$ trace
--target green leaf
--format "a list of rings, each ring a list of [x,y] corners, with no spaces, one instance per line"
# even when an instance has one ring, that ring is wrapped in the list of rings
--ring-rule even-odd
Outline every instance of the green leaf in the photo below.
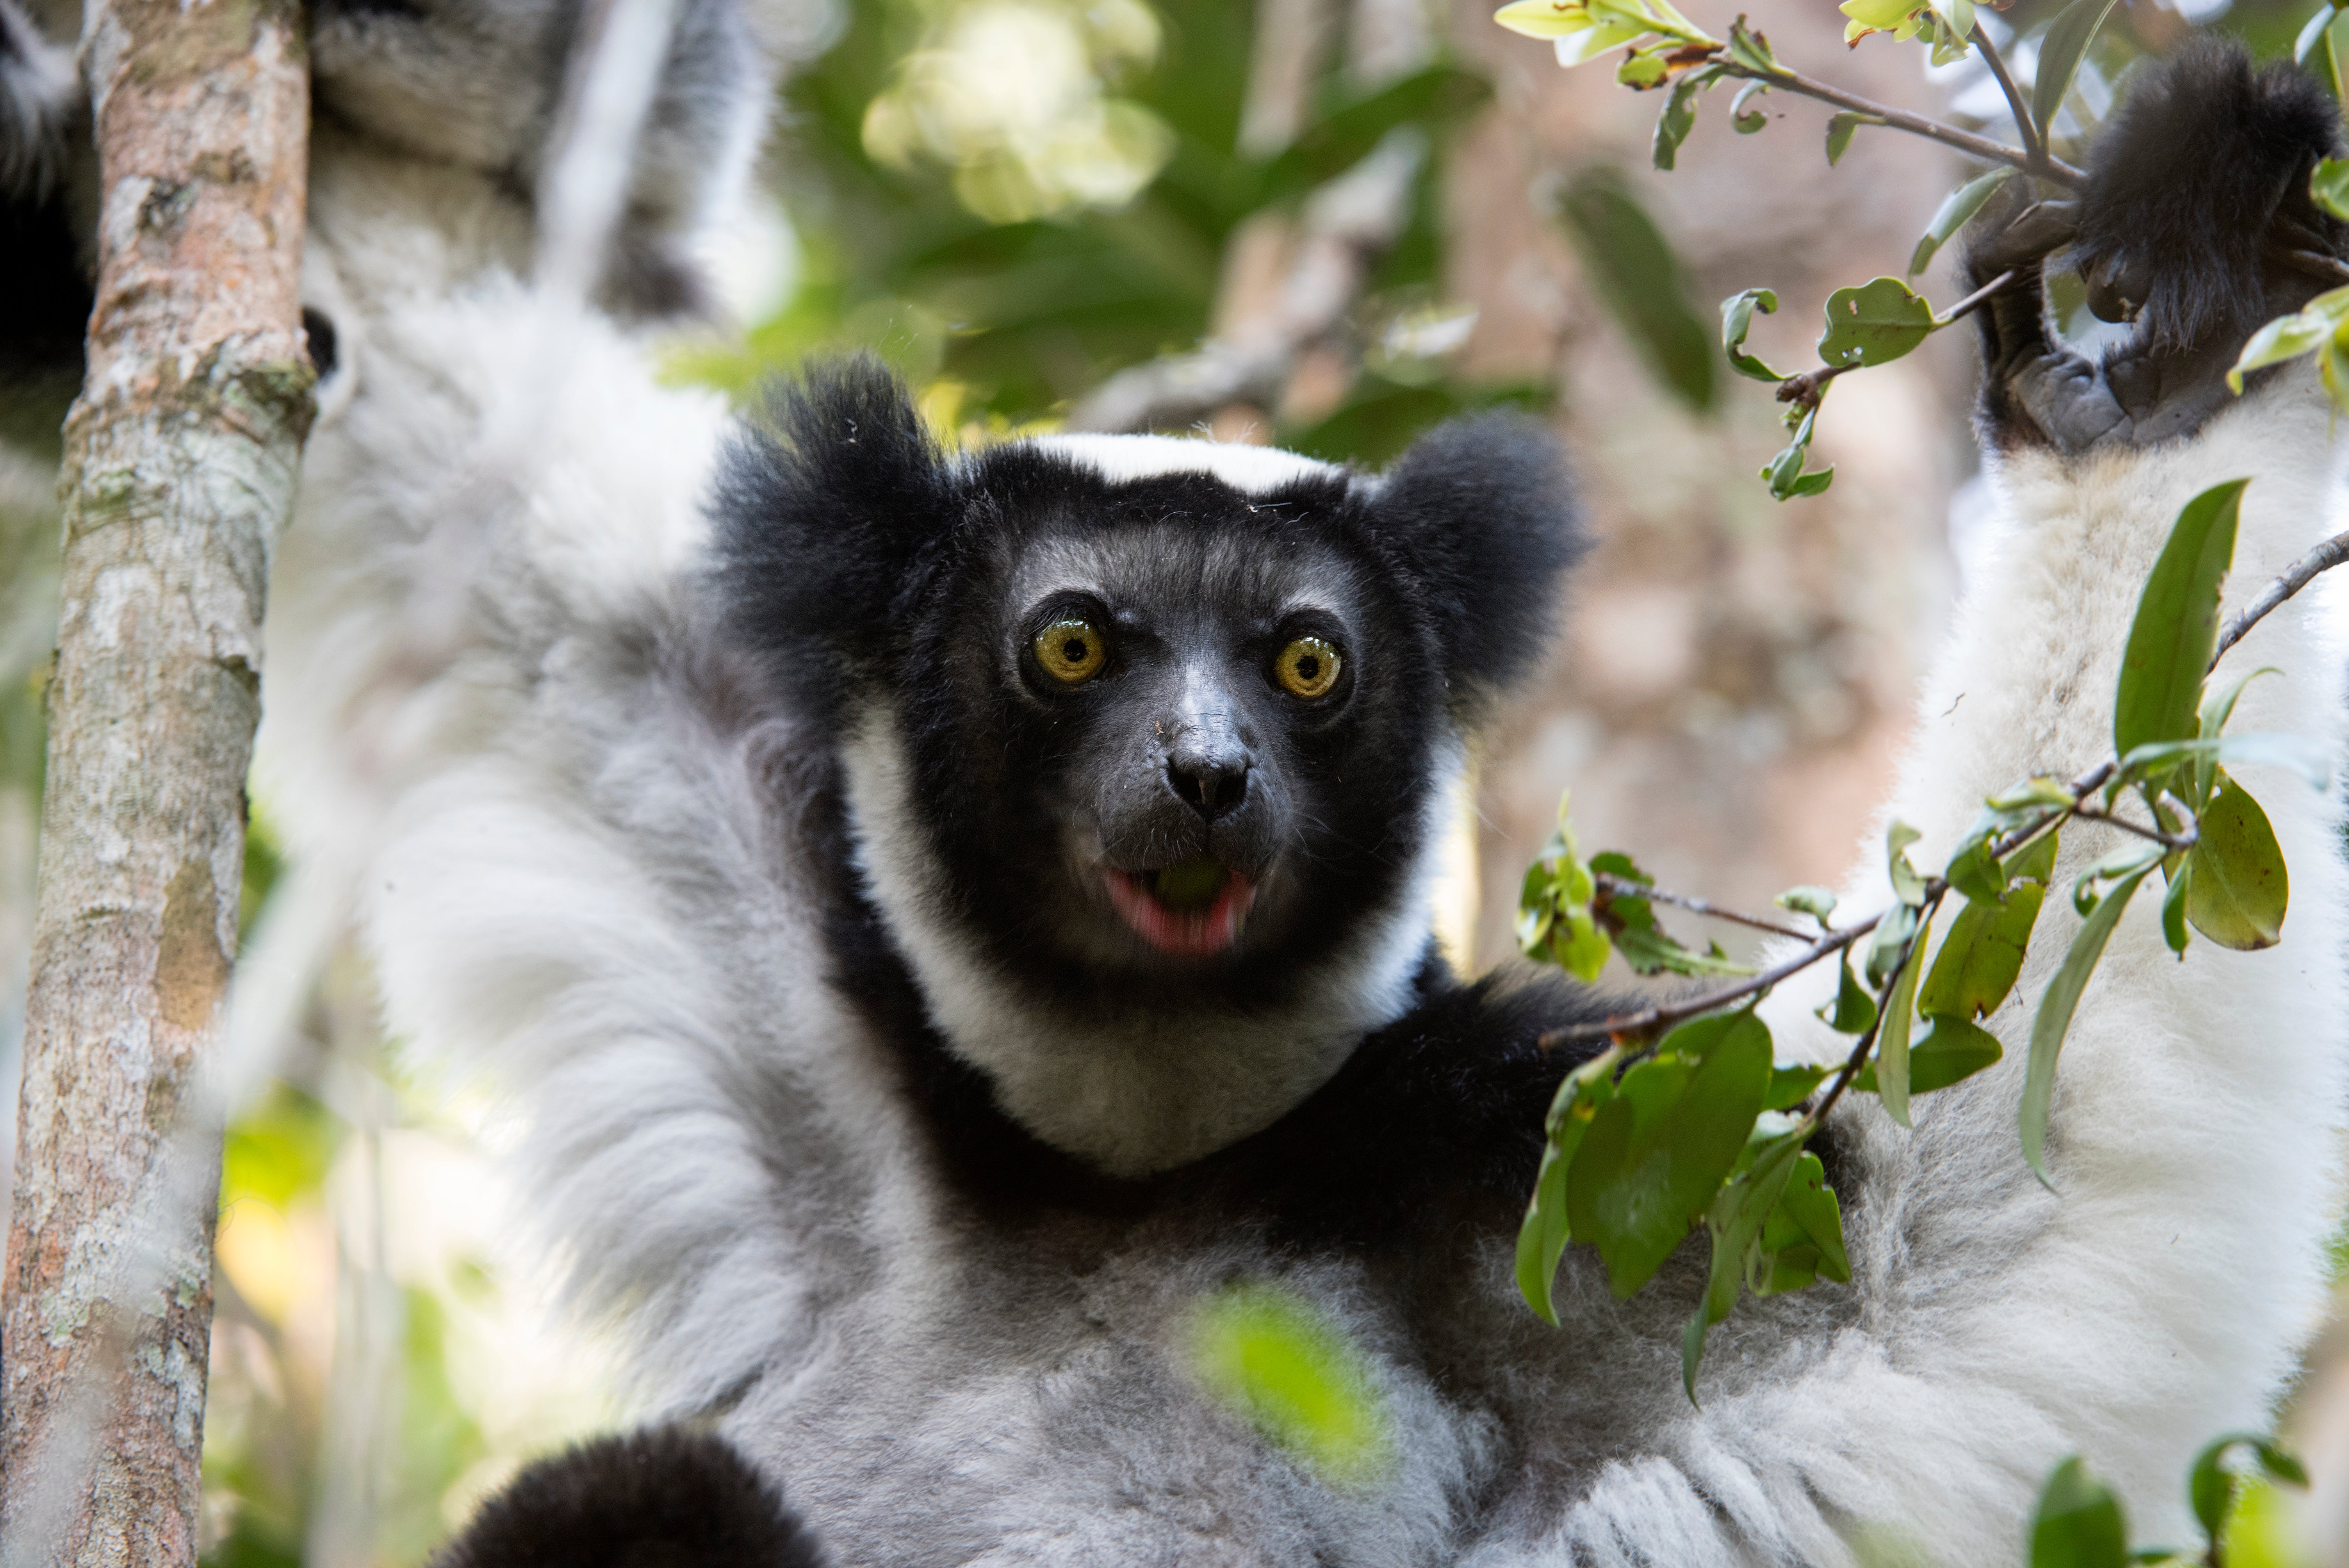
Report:
[[[2215,486],[2189,501],[2182,510],[2141,594],[2126,647],[2116,701],[2115,746],[2124,757],[2139,746],[2186,739],[2199,735],[2198,705],[2216,643],[2220,588],[2232,558],[2241,494],[2248,480],[2239,480]]]
[[[1874,32],[1891,32],[1899,41],[1916,36],[1929,12],[1929,6],[1916,0],[1846,0],[1838,8],[1848,19],[1844,38],[1848,46]]]
[[[2041,775],[2023,781],[1995,796],[1987,798],[1986,803],[1992,810],[2003,812],[2023,810],[2035,807],[2064,808],[2075,804],[2075,797],[2066,784],[2052,776]]]
[[[2215,740],[2221,738],[2240,696],[2251,681],[2265,675],[2283,673],[2274,666],[2262,666],[2239,676],[2224,686],[2213,688],[2207,686],[2198,715],[2199,740]],[[2192,802],[2199,810],[2211,792],[2218,763],[2215,755],[2197,758],[2196,779]]]
[[[1918,912],[1905,903],[1896,903],[1881,916],[1874,932],[1864,970],[1869,983],[1879,987],[1890,977],[1894,965],[1899,962],[1917,929]]]
[[[1188,1326],[1193,1363],[1205,1387],[1234,1408],[1266,1437],[1332,1482],[1345,1486],[1372,1484],[1391,1470],[1396,1457],[1393,1424],[1367,1354],[1344,1327],[1299,1293],[1262,1282],[1231,1284],[1201,1302]]]
[[[1829,119],[1826,134],[1826,156],[1831,167],[1837,164],[1848,147],[1855,130],[1861,125],[1881,125],[1889,123],[1883,117],[1868,113],[1846,110],[1836,113]]]
[[[1752,134],[1764,128],[1767,122],[1767,114],[1760,108],[1747,109],[1747,103],[1768,89],[1768,84],[1749,79],[1742,86],[1732,103],[1731,113],[1733,129],[1739,134]]]
[[[2030,1568],[2123,1568],[2128,1561],[2127,1527],[2117,1497],[2086,1472],[2083,1460],[2075,1455],[2056,1467],[2044,1485],[2032,1526]]]
[[[1748,1253],[1792,1176],[1806,1134],[1791,1133],[1775,1138],[1757,1154],[1750,1167],[1712,1198],[1706,1220],[1712,1234],[1711,1262],[1705,1295],[1683,1333],[1682,1351],[1684,1388],[1692,1405],[1696,1402],[1694,1385],[1708,1326],[1723,1319],[1733,1306]]]
[[[1817,1015],[1837,1032],[1855,1036],[1863,1033],[1877,1021],[1877,1009],[1873,997],[1858,982],[1852,970],[1847,948],[1840,967],[1841,975],[1837,996],[1834,1001],[1816,1009]]]
[[[1716,74],[1699,70],[1686,73],[1673,83],[1658,120],[1652,139],[1651,159],[1654,169],[1668,171],[1675,169],[1677,151],[1693,127],[1695,113],[1694,94],[1711,84]]]
[[[1818,353],[1827,365],[1877,366],[1902,357],[1921,344],[1939,324],[1929,303],[1899,279],[1884,276],[1859,286],[1838,289],[1831,294],[1826,308],[1826,328],[1818,342]]]
[[[1971,898],[1954,921],[1921,990],[1918,1003],[1920,1013],[1973,1018],[1989,1016],[2004,1000],[2017,978],[2057,852],[2057,835],[2050,832],[2008,856],[1998,877],[2010,885],[2002,900]]]
[[[1776,896],[1774,901],[1778,906],[1793,912],[1810,915],[1825,929],[1837,902],[1834,894],[1823,888],[1806,884],[1786,890]]]
[[[2315,352],[2337,350],[2339,336],[2349,317],[2349,287],[2327,292],[2313,298],[2297,313],[2270,320],[2246,341],[2226,379],[2230,389],[2240,395],[2246,373]]]
[[[1767,1030],[1747,1014],[1733,1022],[1695,1064],[1661,1055],[1625,1072],[1612,1099],[1600,1108],[1571,1166],[1568,1194],[1572,1235],[1597,1246],[1615,1295],[1628,1297],[1648,1280],[1705,1211],[1742,1152],[1766,1091],[1772,1052]]]
[[[1827,1067],[1808,1065],[1778,1066],[1774,1064],[1765,1093],[1764,1110],[1786,1111],[1811,1095],[1834,1069]]]
[[[1547,1140],[1537,1179],[1520,1233],[1516,1267],[1521,1292],[1534,1312],[1552,1326],[1558,1326],[1552,1294],[1558,1262],[1570,1237],[1567,1181],[1571,1162],[1599,1109],[1614,1092],[1613,1068],[1623,1054],[1619,1047],[1609,1051],[1569,1074],[1560,1086],[1546,1121]]]
[[[2187,922],[2186,902],[2190,891],[2191,871],[2189,864],[2178,864],[2174,871],[2168,872],[2168,882],[2161,911],[2161,922],[2166,944],[2182,959],[2189,942]]]
[[[1820,1251],[1819,1273],[1838,1283],[1850,1283],[1850,1270],[1844,1242],[1838,1202],[1832,1189],[1826,1183],[1823,1166],[1817,1156],[1806,1150],[1800,1156],[1779,1203]]]
[[[2040,47],[2033,93],[2032,114],[2044,141],[2090,45],[2116,0],[2074,0],[2048,28]]]
[[[1945,1088],[1995,1064],[2002,1057],[2002,1047],[1994,1035],[1962,1018],[1934,1015],[1926,1034],[1912,1041],[1909,1055],[1909,1091],[1911,1098]],[[1879,1092],[1873,1066],[1855,1077],[1853,1087],[1864,1092]]]
[[[1775,313],[1778,302],[1774,291],[1764,288],[1746,289],[1724,300],[1721,305],[1723,346],[1730,363],[1738,373],[1754,379],[1775,383],[1785,378],[1754,356],[1744,353],[1744,346],[1754,314],[1767,315]]]
[[[2309,1482],[2302,1464],[2262,1434],[2241,1432],[2225,1435],[2209,1444],[2196,1458],[2189,1471],[2189,1490],[2191,1505],[2209,1542],[2218,1542],[2235,1494],[2240,1476],[2227,1467],[2226,1460],[2236,1449],[2248,1447],[2271,1480],[2304,1489]]]
[[[2189,758],[2280,767],[2297,773],[2313,788],[2323,789],[2331,778],[2328,749],[2305,737],[2281,733],[2253,732],[2190,740],[2148,744],[2122,756],[2114,782],[2117,785],[2162,777],[2179,761]]]
[[[1773,76],[1782,74],[1785,69],[1775,58],[1764,35],[1747,26],[1744,16],[1741,15],[1731,24],[1728,41],[1731,55],[1737,62],[1750,69]]]
[[[2333,5],[2328,3],[2313,13],[2296,37],[2293,51],[2295,64],[2304,65],[2339,14]],[[2349,217],[2349,212],[2327,206],[2335,216]],[[2323,172],[2323,164],[2336,161],[2326,160],[2320,164],[2319,174]],[[2324,203],[2320,196],[2320,205]]]
[[[2311,177],[2310,196],[2317,206],[2335,218],[2349,220],[2349,160],[2322,159],[2318,163]]]
[[[1920,928],[1885,1003],[1875,1048],[1878,1092],[1889,1114],[1902,1127],[1910,1125],[1908,1101],[1910,1094],[1909,1046],[1916,995],[1930,930],[1930,915]]]
[[[1970,836],[1944,870],[1943,878],[1952,889],[1977,902],[1996,902],[2003,896],[2004,880],[1997,857],[1992,852],[1992,833],[1979,831]]]
[[[2221,773],[2221,787],[2199,817],[2198,841],[2186,859],[2185,915],[2194,927],[2219,945],[2240,951],[2253,951],[2277,944],[2290,895],[2287,869],[2269,820],[2252,796]]]
[[[1663,234],[1617,177],[1598,170],[1568,184],[1558,205],[1561,220],[1599,294],[1660,383],[1690,407],[1702,412],[1714,406],[1716,371],[1708,333],[1687,304],[1680,265]]]
[[[2020,1117],[2023,1147],[2031,1170],[2052,1190],[2044,1161],[2044,1141],[2057,1059],[2081,995],[2107,942],[2136,890],[2156,862],[2150,861],[2119,882],[2088,915],[2061,965],[2044,991],[2033,1021]]]
[[[1925,882],[1910,864],[1905,852],[1908,847],[1922,839],[1921,831],[1896,819],[1887,826],[1887,853],[1889,875],[1894,892],[1902,902],[1914,906],[1922,906],[1925,895]]]
[[[1914,251],[1908,271],[1911,277],[1922,273],[1937,253],[2017,170],[2013,166],[2002,166],[1965,183],[1943,200]]]

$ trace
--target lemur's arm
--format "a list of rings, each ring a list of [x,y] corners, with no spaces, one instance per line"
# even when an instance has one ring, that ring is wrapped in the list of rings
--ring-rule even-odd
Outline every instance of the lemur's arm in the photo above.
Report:
[[[2051,1464],[2076,1449],[2121,1490],[2146,1540],[2189,1541],[2181,1477],[2196,1447],[2230,1429],[2260,1429],[2321,1308],[2344,1089],[2343,862],[2336,803],[2288,774],[2246,767],[2291,866],[2291,911],[2279,948],[2244,954],[2198,941],[2181,964],[2164,946],[2158,886],[2140,892],[2113,938],[2064,1047],[2049,1136],[2054,1194],[2024,1167],[2016,1119],[2032,1011],[2080,923],[2066,895],[2076,874],[2119,843],[2109,828],[2069,826],[2021,983],[1989,1025],[2008,1047],[1999,1067],[1914,1103],[1914,1131],[1897,1128],[1871,1097],[1852,1096],[1833,1118],[1854,1280],[1843,1311],[1790,1297],[1741,1305],[1708,1349],[1702,1410],[1663,1421],[1657,1462],[1616,1468],[1566,1526],[1608,1562],[1606,1542],[1638,1542],[1637,1561],[1713,1561],[1684,1542],[1739,1539],[1771,1560],[1842,1561],[1837,1538],[1881,1528],[1954,1564],[2017,1562],[2032,1498]],[[2227,613],[2340,524],[2332,411],[2306,364],[2260,376],[2238,400],[2220,382],[2248,333],[2318,286],[2261,264],[2261,242],[2279,222],[2339,240],[2298,194],[2338,124],[2329,98],[2296,74],[2258,74],[2227,49],[2199,46],[2153,70],[2098,150],[2091,189],[2076,211],[2033,211],[1974,263],[1982,278],[2021,263],[2033,283],[1989,313],[1982,437],[2002,509],[1920,705],[1920,732],[1886,812],[1924,830],[1915,864],[1940,866],[1987,796],[2036,772],[2071,778],[2110,754],[2116,675],[2140,589],[2181,506],[2209,485],[2249,476]],[[2271,614],[2228,659],[2233,669],[2281,668],[2244,695],[2234,727],[2342,740],[2344,715],[2339,665],[2312,593]],[[2135,341],[2096,362],[2053,339],[2037,285],[2040,259],[2073,232],[2099,293],[2139,304]],[[1782,1047],[1839,1060],[1848,1047],[1810,1016],[1833,975],[1774,995],[1765,1012]],[[1861,915],[1889,903],[1878,819],[1843,908]]]

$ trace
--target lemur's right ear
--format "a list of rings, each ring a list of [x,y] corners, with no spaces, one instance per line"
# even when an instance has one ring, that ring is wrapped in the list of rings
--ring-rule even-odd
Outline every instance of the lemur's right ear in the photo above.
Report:
[[[891,644],[894,607],[957,514],[953,469],[928,431],[905,387],[877,360],[863,356],[818,366],[771,394],[762,421],[747,423],[723,464],[717,500],[717,585],[735,635],[751,648],[776,653],[812,650],[855,661],[880,652]]]

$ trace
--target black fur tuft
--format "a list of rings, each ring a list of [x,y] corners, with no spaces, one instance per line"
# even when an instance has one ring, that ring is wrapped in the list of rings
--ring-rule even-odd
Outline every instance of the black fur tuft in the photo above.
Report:
[[[432,1559],[431,1568],[819,1568],[825,1559],[812,1537],[773,1486],[730,1445],[716,1437],[665,1429],[600,1439],[532,1465],[483,1507],[465,1532]]]
[[[2074,254],[2092,285],[2137,308],[2142,340],[2158,348],[2185,348],[2216,334],[2247,331],[2265,311],[2261,250],[2279,215],[2295,221],[2322,242],[2336,243],[2344,226],[2319,213],[2305,195],[2313,163],[2340,148],[2340,109],[2317,81],[2287,63],[2256,67],[2239,44],[2205,36],[2147,69],[2095,145]]]
[[[50,44],[12,0],[0,0],[0,199],[37,201],[48,195],[64,170],[67,136],[78,115],[80,90],[70,51]]]
[[[912,586],[916,569],[954,515],[952,472],[901,382],[874,356],[861,356],[812,367],[802,383],[782,385],[771,395],[764,424],[747,425],[722,463],[717,499],[716,583],[730,628],[744,645],[779,659],[814,713],[828,713],[839,695],[840,658],[868,660],[890,645],[892,611]]]
[[[1551,433],[1519,415],[1485,414],[1440,427],[1412,446],[1393,468],[1372,506],[1372,525],[1381,542],[1400,555],[1420,591],[1420,602],[1442,637],[1449,674],[1478,697],[1506,690],[1537,662],[1553,631],[1560,576],[1588,549],[1563,451]]]

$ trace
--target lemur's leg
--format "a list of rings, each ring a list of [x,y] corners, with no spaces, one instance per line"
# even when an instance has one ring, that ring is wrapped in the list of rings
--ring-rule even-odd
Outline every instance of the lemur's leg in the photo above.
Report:
[[[2036,1487],[2053,1462],[2077,1449],[2122,1490],[2146,1540],[2190,1540],[2180,1477],[2196,1446],[2229,1429],[2261,1427],[2321,1308],[2344,1088],[2344,875],[2336,805],[2289,774],[2246,767],[2291,865],[2291,911],[2279,948],[2236,954],[2199,940],[2181,964],[2162,943],[2158,886],[2139,894],[2110,943],[2062,1055],[2049,1145],[2055,1195],[2025,1169],[2016,1119],[2032,1011],[2081,923],[2063,890],[2118,837],[2090,822],[2070,826],[2020,985],[1988,1024],[2008,1048],[1999,1067],[1916,1101],[1914,1131],[1897,1128],[1871,1097],[1852,1096],[1833,1118],[1854,1275],[1850,1317],[1825,1327],[1798,1296],[1740,1305],[1699,1384],[1704,1408],[1662,1424],[1651,1465],[1620,1467],[1591,1491],[1567,1532],[1596,1560],[1708,1560],[1685,1541],[1719,1539],[1721,1561],[1837,1561],[1863,1524],[1909,1533],[1944,1563],[2013,1563]],[[2262,258],[2271,232],[2338,242],[2294,195],[2334,138],[2335,110],[2313,83],[2199,47],[2154,68],[2097,152],[2081,203],[2025,212],[1974,263],[1980,278],[2020,267],[2027,284],[1987,313],[1982,438],[2002,510],[1920,706],[1920,732],[1886,812],[1924,830],[1914,863],[1940,865],[1988,795],[2036,772],[2072,777],[2111,754],[2116,675],[2140,589],[2182,505],[2209,485],[2251,477],[2227,601],[2230,613],[2340,521],[2333,412],[2305,363],[2260,377],[2240,400],[2224,391],[2222,372],[2265,315],[2297,305],[2313,283]],[[2341,665],[2313,593],[2264,620],[2228,665],[2284,671],[2251,685],[2234,727],[2343,739]],[[2053,246],[2070,242],[2112,309],[2138,305],[2134,339],[2097,361],[2065,348],[2051,334],[2036,275]],[[1810,1016],[1835,977],[1817,971],[1765,1005],[1782,1048],[1839,1060],[1850,1045]],[[1889,903],[1878,819],[1843,908],[1857,917]]]

